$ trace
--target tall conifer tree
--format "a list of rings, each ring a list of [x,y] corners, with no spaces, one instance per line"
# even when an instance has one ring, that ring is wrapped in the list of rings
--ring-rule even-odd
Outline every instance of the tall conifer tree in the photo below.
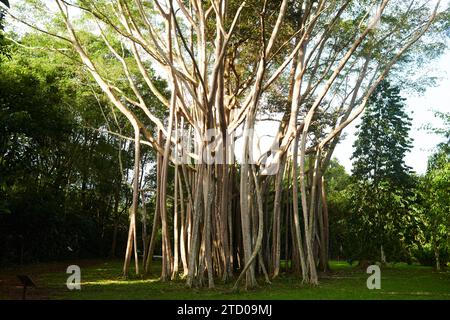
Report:
[[[405,111],[404,98],[400,96],[400,91],[398,87],[392,85],[387,81],[382,81],[373,96],[371,97],[369,105],[362,118],[362,123],[358,126],[357,139],[354,144],[354,152],[352,156],[354,160],[352,174],[357,179],[372,183],[375,185],[381,181],[386,180],[396,185],[404,184],[407,180],[410,173],[411,168],[406,165],[404,160],[406,153],[412,148],[412,140],[409,136],[409,132],[411,127],[411,119]]]
[[[414,239],[408,239],[406,228],[414,227],[409,216],[409,201],[411,190],[411,168],[406,165],[404,159],[406,154],[412,147],[412,140],[409,136],[411,125],[411,119],[405,111],[405,99],[401,97],[399,88],[390,84],[389,81],[382,81],[371,98],[367,109],[362,118],[362,122],[357,128],[357,139],[354,144],[353,163],[353,168],[352,172],[355,183],[353,199],[355,212],[350,221],[351,229],[356,231],[352,243],[358,243],[358,248],[353,248],[354,259],[383,261],[393,255],[407,257],[407,246]]]

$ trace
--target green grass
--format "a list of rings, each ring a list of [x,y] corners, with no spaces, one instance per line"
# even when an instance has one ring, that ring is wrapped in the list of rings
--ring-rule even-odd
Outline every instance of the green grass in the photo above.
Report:
[[[17,274],[23,273],[32,275],[39,288],[30,290],[30,298],[61,299],[199,299],[203,300],[212,299],[386,299],[443,299],[450,300],[450,271],[436,272],[431,268],[417,265],[396,264],[382,269],[382,277],[381,290],[368,290],[366,286],[367,274],[358,267],[349,265],[345,262],[331,262],[331,273],[321,275],[320,284],[316,287],[312,287],[302,284],[300,280],[292,275],[282,274],[269,285],[265,284],[261,278],[259,288],[249,291],[242,290],[238,293],[231,293],[232,284],[223,284],[217,281],[215,289],[200,288],[192,289],[187,289],[183,280],[160,282],[156,274],[143,279],[135,277],[125,281],[121,276],[121,269],[122,265],[120,261],[80,261],[76,263],[70,263],[40,264],[17,269],[0,270],[0,279]],[[79,264],[82,271],[82,277],[81,290],[68,291],[65,284],[67,276],[64,269],[70,264]],[[11,298],[11,291],[0,290],[0,298]],[[156,265],[156,273],[160,265]]]

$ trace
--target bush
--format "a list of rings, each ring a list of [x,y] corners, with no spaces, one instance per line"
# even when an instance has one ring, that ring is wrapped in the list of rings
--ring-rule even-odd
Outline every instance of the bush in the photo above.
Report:
[[[435,258],[434,251],[431,245],[432,244],[426,244],[425,246],[417,248],[414,252],[413,254],[415,259],[421,264],[427,266],[435,266]],[[449,261],[450,263],[450,253],[448,249],[449,248],[441,248],[439,252],[440,260],[441,265],[445,266]]]

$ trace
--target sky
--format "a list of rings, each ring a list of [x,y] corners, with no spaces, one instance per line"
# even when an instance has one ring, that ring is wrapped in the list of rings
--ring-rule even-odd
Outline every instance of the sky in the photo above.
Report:
[[[423,126],[430,124],[435,127],[442,127],[442,122],[434,116],[434,111],[450,112],[450,49],[446,53],[437,60],[431,63],[427,71],[440,78],[437,82],[437,86],[428,88],[424,94],[420,96],[414,95],[408,96],[404,95],[405,98],[406,110],[412,119],[412,126],[409,137],[413,138],[413,148],[406,156],[405,161],[416,173],[421,174],[425,173],[427,165],[427,159],[433,152],[437,144],[443,141],[442,138],[423,129]],[[353,144],[355,140],[356,125],[360,122],[361,116],[344,130],[346,137],[336,148],[334,155],[345,168],[347,172],[351,173],[352,163],[350,159],[353,150]]]

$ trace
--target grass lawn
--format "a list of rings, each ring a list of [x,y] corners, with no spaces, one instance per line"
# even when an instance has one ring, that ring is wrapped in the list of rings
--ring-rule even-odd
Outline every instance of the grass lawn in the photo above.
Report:
[[[254,290],[235,293],[230,292],[232,284],[223,284],[217,281],[215,289],[187,289],[183,280],[163,283],[158,280],[158,269],[159,265],[155,262],[156,274],[143,279],[135,277],[127,281],[121,277],[122,261],[101,261],[84,260],[75,262],[39,264],[0,270],[0,299],[21,299],[21,288],[16,278],[17,274],[25,274],[30,275],[37,285],[38,289],[29,289],[28,298],[33,299],[199,299],[203,300],[210,299],[443,299],[450,300],[450,271],[436,272],[431,268],[417,265],[396,264],[382,269],[381,290],[367,290],[366,281],[369,275],[362,270],[345,262],[331,262],[332,269],[330,273],[321,275],[319,287],[313,287],[302,285],[299,279],[291,275],[283,274],[268,285],[260,280],[260,287]],[[82,275],[81,290],[70,291],[65,287],[66,280],[69,275],[64,272],[69,264],[77,264],[81,267]]]

